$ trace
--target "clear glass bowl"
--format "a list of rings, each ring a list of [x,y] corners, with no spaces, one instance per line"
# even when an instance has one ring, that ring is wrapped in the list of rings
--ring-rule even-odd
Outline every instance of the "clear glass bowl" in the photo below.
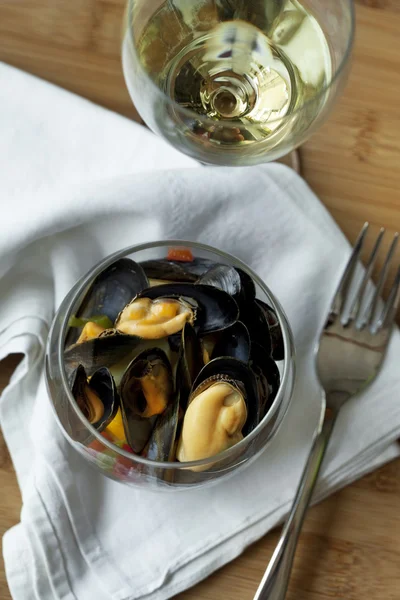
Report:
[[[141,486],[147,489],[181,489],[209,484],[229,475],[248,464],[257,457],[276,433],[288,408],[293,389],[295,372],[294,347],[290,327],[282,308],[273,294],[260,278],[238,259],[214,248],[197,243],[172,240],[143,244],[122,250],[104,259],[76,283],[64,299],[54,319],[49,336],[46,357],[46,374],[48,391],[56,419],[64,434],[73,447],[91,464],[105,475],[115,480],[134,486]],[[282,331],[285,355],[284,360],[277,363],[281,374],[281,385],[272,405],[265,417],[251,433],[235,446],[213,457],[193,462],[156,462],[130,453],[115,445],[90,425],[80,410],[69,388],[63,357],[66,334],[70,317],[75,314],[92,282],[101,271],[120,258],[128,257],[138,262],[151,259],[165,258],[170,246],[175,247],[190,247],[194,256],[241,268],[253,278],[257,291],[257,297],[266,302],[276,311]]]

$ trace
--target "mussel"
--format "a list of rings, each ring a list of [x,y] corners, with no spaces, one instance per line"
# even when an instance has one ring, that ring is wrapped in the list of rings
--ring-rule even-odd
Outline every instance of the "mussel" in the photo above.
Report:
[[[229,356],[240,360],[246,363],[250,360],[251,346],[250,335],[245,325],[242,322],[238,321],[230,327],[222,332],[220,337],[214,347],[211,357],[212,359],[223,356]]]
[[[227,265],[222,264],[215,265],[203,274],[197,281],[198,284],[209,285],[216,287],[226,292],[234,298],[241,310],[246,311],[255,299],[256,291],[254,283],[252,279],[249,275],[239,268],[234,267]]]
[[[141,452],[149,438],[158,416],[164,412],[172,399],[174,388],[172,370],[166,354],[158,348],[153,348],[142,352],[129,364],[121,381],[120,387],[121,407],[126,437],[131,448],[136,452]]]
[[[170,404],[169,404],[164,413],[160,415],[156,421],[143,454],[149,459],[157,461],[171,461],[175,459],[176,441],[178,428],[180,404],[179,395],[178,393]]]
[[[203,367],[193,385],[193,391],[206,380],[212,381],[223,380],[227,380],[239,382],[245,390],[245,398],[247,409],[247,418],[243,432],[246,435],[257,426],[261,418],[261,405],[263,400],[259,398],[256,379],[249,365],[237,359],[230,357],[220,357],[212,360]],[[189,405],[191,401],[191,397],[189,397]]]
[[[248,330],[251,340],[261,345],[269,354],[271,351],[271,337],[269,325],[264,311],[258,303],[255,301],[248,305],[246,310],[241,310],[241,319],[246,326]]]
[[[283,344],[279,321],[271,308],[256,298],[256,289],[253,279],[239,268],[195,258],[186,262],[172,260],[148,261],[138,264],[125,258],[117,261],[98,276],[89,290],[71,328],[75,335],[82,324],[79,337],[71,334],[67,338],[77,340],[65,348],[65,362],[68,373],[73,372],[72,391],[84,415],[100,432],[104,429],[135,452],[155,461],[189,461],[213,456],[235,444],[254,429],[269,410],[280,384],[280,372],[274,361],[283,356]],[[166,476],[155,469],[154,473],[158,478]]]
[[[135,336],[124,335],[113,329],[103,331],[98,338],[90,339],[81,343],[75,343],[64,351],[64,359],[67,371],[71,371],[76,368],[80,364],[84,366],[89,376],[93,374],[99,367],[103,366],[110,367],[116,363],[135,349],[142,343],[142,339]]]
[[[186,322],[193,324],[200,335],[222,330],[233,324],[238,318],[239,310],[236,302],[229,294],[213,286],[187,283],[176,283],[157,286],[144,290],[121,312],[116,321],[116,327],[120,332],[156,339],[180,332]]]
[[[266,321],[268,322],[271,340],[271,354],[274,360],[279,361],[284,359],[284,345],[282,332],[278,317],[273,309],[267,304],[260,300],[256,300],[257,304],[264,314]]]
[[[164,412],[160,415],[155,423],[148,442],[143,453],[147,458],[158,461],[166,461],[175,459],[176,442],[180,428],[180,415],[186,411],[190,390],[195,379],[204,365],[201,344],[192,326],[186,322],[181,334],[181,340],[176,371],[176,393]]]
[[[93,315],[106,315],[113,323],[124,306],[136,295],[148,286],[148,280],[141,266],[132,260],[127,258],[122,258],[112,264],[99,274],[89,289],[82,304],[77,316],[82,317],[89,317]]]
[[[245,310],[252,304],[256,297],[256,288],[253,279],[246,272],[239,268],[235,268],[238,273],[241,281],[241,292],[239,301],[240,309]]]
[[[112,264],[99,274],[89,288],[73,320],[76,324],[76,328],[87,324],[93,327],[99,317],[108,320],[108,326],[112,326],[119,313],[128,302],[141,291],[149,286],[148,280],[141,266],[129,258],[122,258]],[[79,336],[75,327],[71,327],[68,334],[66,345],[70,346]],[[86,331],[81,341],[88,339]]]
[[[115,416],[119,406],[119,398],[113,378],[111,374],[107,368],[103,367],[97,370],[89,380],[84,367],[80,364],[72,376],[71,391],[81,411],[88,421],[99,431],[105,429]]]
[[[177,457],[179,461],[184,462],[206,458],[215,455],[232,446],[242,439],[246,433],[256,425],[257,417],[255,407],[258,402],[256,384],[251,371],[246,364],[231,358],[220,358],[212,361],[203,368],[195,382],[189,400],[189,404],[184,417],[182,430],[177,450]]]
[[[243,437],[242,430],[247,419],[247,412],[243,389],[234,381],[220,380],[215,382],[206,383],[197,390],[191,401],[185,414],[182,431],[177,450],[177,457],[180,462],[185,462],[203,459],[216,455],[239,442]]]
[[[148,278],[149,279],[161,280],[177,282],[191,282],[193,283],[215,264],[207,259],[194,258],[193,261],[179,261],[164,259],[142,261],[140,264]]]
[[[203,354],[202,347],[193,327],[187,322],[182,332],[182,337],[176,375],[177,389],[179,392],[181,409],[186,411],[190,391],[194,382],[204,365]]]
[[[123,258],[113,263],[98,275],[88,290],[75,316],[70,319],[72,324],[68,331],[65,345],[66,349],[65,356],[67,368],[76,368],[78,364],[83,364],[87,370],[90,376],[98,366],[109,366],[118,360],[136,344],[135,340],[124,339],[120,336],[116,337],[117,332],[113,328],[113,323],[120,312],[132,298],[149,285],[148,280],[141,266],[129,259]],[[107,341],[96,341],[106,337]]]
[[[250,364],[256,378],[258,389],[259,397],[261,400],[261,415],[264,416],[272,404],[280,385],[280,372],[275,362],[263,347],[257,343],[253,343],[252,347]]]
[[[160,298],[153,300],[148,297],[140,297],[135,299],[125,307],[118,317],[116,324],[118,331],[125,334],[138,336],[145,339],[159,339],[173,335],[181,331],[186,322],[193,323],[196,315],[195,308],[187,302],[179,298]]]
[[[221,264],[220,265],[216,265],[207,271],[198,279],[197,283],[200,284],[213,286],[226,292],[236,300],[240,295],[242,287],[241,280],[238,271],[233,267]]]

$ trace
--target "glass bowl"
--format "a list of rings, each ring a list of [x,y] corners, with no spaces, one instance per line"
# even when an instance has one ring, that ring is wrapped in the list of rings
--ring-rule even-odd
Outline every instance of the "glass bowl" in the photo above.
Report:
[[[49,395],[56,419],[68,441],[87,461],[106,476],[126,484],[151,489],[173,490],[206,485],[217,481],[245,467],[257,457],[276,433],[288,408],[293,391],[295,371],[293,338],[287,319],[278,301],[262,280],[248,267],[236,258],[212,247],[198,243],[174,240],[149,243],[130,247],[105,258],[76,283],[64,299],[54,319],[49,336],[46,355],[46,376]],[[271,407],[263,419],[254,430],[240,442],[219,454],[203,460],[190,462],[156,462],[131,453],[116,445],[93,427],[81,412],[70,390],[64,362],[64,347],[70,317],[75,314],[94,279],[113,262],[125,256],[137,261],[166,258],[169,247],[180,247],[191,248],[193,256],[240,268],[253,278],[259,299],[267,302],[276,312],[282,331],[285,359],[277,363],[281,376],[281,385]]]

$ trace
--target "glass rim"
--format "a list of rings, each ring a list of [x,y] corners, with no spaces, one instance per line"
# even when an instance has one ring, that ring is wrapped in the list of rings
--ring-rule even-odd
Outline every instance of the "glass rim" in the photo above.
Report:
[[[281,405],[286,388],[290,383],[294,366],[294,343],[289,323],[281,305],[269,288],[255,272],[239,259],[230,254],[206,244],[185,240],[161,240],[127,247],[108,256],[97,264],[78,281],[73,288],[74,293],[66,309],[57,342],[57,360],[64,393],[78,418],[93,437],[111,450],[135,464],[142,464],[148,467],[167,470],[189,470],[195,467],[203,467],[212,466],[230,457],[257,437],[270,422]],[[237,444],[211,457],[195,461],[182,462],[174,461],[163,462],[151,460],[124,450],[105,437],[89,423],[79,408],[70,388],[63,358],[64,352],[64,345],[70,317],[77,299],[99,273],[117,260],[131,254],[150,249],[167,247],[169,246],[182,246],[194,248],[216,254],[231,264],[238,266],[251,276],[271,302],[281,325],[284,347],[283,370],[279,390],[268,412],[256,427]],[[70,437],[60,422],[55,410],[53,403],[51,403],[56,418],[65,434]],[[50,331],[49,341],[52,335]],[[288,402],[290,402],[291,393]]]
[[[350,23],[350,33],[347,46],[340,63],[335,72],[328,83],[323,86],[316,96],[308,100],[291,113],[269,121],[269,123],[280,123],[285,124],[294,116],[301,113],[304,109],[323,97],[333,86],[340,78],[344,72],[350,58],[354,44],[356,27],[355,0],[344,0],[349,5]],[[158,95],[162,96],[167,104],[189,118],[194,118],[207,125],[214,126],[219,122],[201,115],[190,109],[183,107],[160,89],[149,74],[143,67],[139,59],[137,64]],[[132,16],[134,3],[138,0],[128,0],[128,19],[127,30],[129,33],[129,39],[132,45],[133,52],[137,55],[132,26]],[[230,121],[223,121],[223,127],[239,129],[247,127],[239,120],[234,120]]]

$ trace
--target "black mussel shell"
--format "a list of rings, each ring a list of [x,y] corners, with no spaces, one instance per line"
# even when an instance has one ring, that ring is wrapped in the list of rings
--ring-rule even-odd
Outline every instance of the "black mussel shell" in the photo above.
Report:
[[[198,279],[197,284],[208,285],[215,287],[224,291],[236,299],[240,296],[241,290],[241,280],[239,274],[235,268],[231,266],[222,264],[217,264],[207,271]]]
[[[104,412],[100,419],[90,424],[99,431],[103,431],[114,418],[119,406],[119,398],[113,377],[107,368],[103,367],[96,371],[88,383],[88,377],[84,367],[80,364],[71,376],[71,391],[80,409],[85,417],[88,418],[90,412],[88,406],[90,402],[87,393],[87,388],[93,391],[99,399],[103,405]]]
[[[179,332],[168,336],[168,344],[171,351],[176,353],[180,352],[181,345],[182,339],[182,334],[183,333]]]
[[[120,386],[121,405],[124,428],[128,443],[135,452],[141,452],[146,444],[160,413],[166,410],[172,399],[174,386],[171,366],[165,353],[160,348],[153,348],[141,352],[128,366],[122,378]],[[159,395],[156,401],[162,404],[155,406],[150,405],[143,389],[143,383],[148,376],[150,385],[158,386],[157,394]],[[158,412],[153,413],[154,409]]]
[[[256,301],[259,306],[264,313],[266,319],[268,323],[271,337],[271,353],[274,360],[279,361],[284,359],[284,345],[282,332],[279,320],[273,308],[267,304],[257,299]]]
[[[203,353],[203,360],[205,364],[210,361],[214,351],[215,346],[225,330],[219,332],[215,332],[201,337],[201,345]]]
[[[271,351],[271,335],[267,319],[264,311],[255,300],[252,304],[246,304],[245,309],[241,309],[240,320],[247,326],[251,341],[259,344],[265,348],[269,355]]]
[[[79,364],[83,365],[89,377],[99,368],[103,366],[109,367],[120,361],[125,356],[126,356],[144,341],[140,338],[133,336],[121,334],[114,330],[107,330],[98,337],[78,344],[74,344],[65,350],[64,355],[64,360],[67,371],[71,371],[77,368]]]
[[[101,429],[105,428],[115,417],[120,403],[117,389],[113,377],[107,367],[103,367],[99,369],[91,376],[89,384],[90,388],[101,398],[105,407],[105,415],[100,425]],[[99,422],[94,426],[99,429]]]
[[[157,420],[157,414],[149,418],[145,418],[141,417],[134,411],[130,407],[125,405],[121,401],[121,411],[125,434],[126,438],[131,449],[136,453],[140,453],[146,445],[148,441]]]
[[[212,359],[224,356],[233,357],[247,364],[250,359],[251,343],[249,333],[246,327],[242,322],[238,321],[221,333],[215,346],[211,357]]]
[[[186,410],[189,396],[193,383],[200,372],[204,365],[203,354],[202,347],[193,327],[187,322],[182,331],[182,340],[180,348],[180,353],[177,365],[176,380],[176,387],[179,391],[180,399],[180,405],[183,410]]]
[[[241,282],[241,294],[239,303],[242,308],[247,304],[251,304],[255,300],[256,294],[256,290],[254,282],[251,276],[241,269],[236,267],[236,270],[239,275]]]
[[[168,281],[190,282],[194,282],[208,270],[214,263],[207,259],[194,258],[194,261],[178,261],[163,259],[142,261],[140,265],[149,279],[163,280]]]
[[[179,417],[180,405],[179,394],[177,394],[173,401],[168,406],[164,413],[159,416],[155,424],[143,454],[149,459],[156,461],[173,461],[175,458],[175,451]]]
[[[153,300],[161,298],[181,298],[186,301],[196,309],[195,329],[202,335],[227,328],[237,320],[239,311],[237,304],[233,298],[225,292],[215,287],[204,285],[188,283],[172,283],[170,284],[156,286],[142,291],[138,296],[152,299]]]
[[[243,386],[245,390],[248,415],[246,423],[243,429],[243,435],[246,436],[257,426],[261,419],[261,409],[257,384],[254,373],[246,363],[231,357],[216,358],[206,364],[200,372],[193,385],[192,390],[193,394],[200,384],[211,378],[215,378],[215,380],[226,378],[240,382]]]
[[[112,264],[99,274],[90,287],[84,299],[76,316],[88,318],[95,315],[106,315],[113,323],[121,311],[131,299],[144,289],[149,286],[148,280],[141,266],[130,259],[126,258],[122,258]]]
[[[220,289],[226,292],[234,298],[238,304],[240,309],[246,310],[247,305],[252,303],[256,296],[256,291],[254,283],[251,277],[241,269],[229,265],[219,264],[214,266],[198,279],[197,283],[207,285],[211,285]]]
[[[262,346],[253,342],[252,349],[251,362],[250,362],[252,370],[255,374],[259,391],[259,396],[261,400],[261,405],[262,417],[267,413],[275,398],[280,386],[280,372],[275,362]]]

